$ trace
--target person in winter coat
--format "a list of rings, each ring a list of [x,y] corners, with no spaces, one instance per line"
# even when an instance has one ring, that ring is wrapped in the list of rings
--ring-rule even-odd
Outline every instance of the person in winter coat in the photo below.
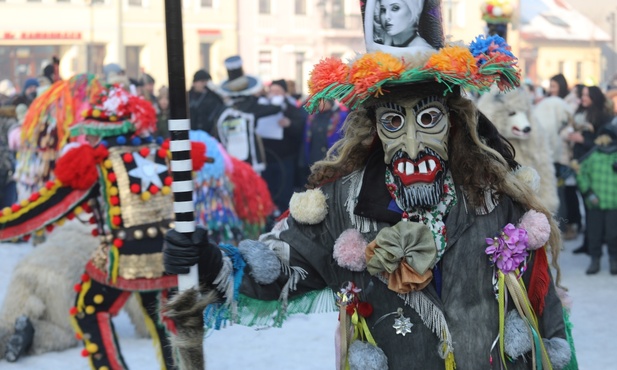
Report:
[[[608,124],[599,130],[595,148],[581,158],[580,167],[577,177],[578,185],[586,205],[587,217],[586,239],[591,259],[590,265],[586,272],[589,275],[597,274],[600,270],[600,262],[602,255],[602,244],[607,243],[610,266],[611,275],[617,275],[617,125]]]
[[[190,114],[191,130],[202,130],[218,138],[216,125],[218,117],[226,107],[221,97],[207,85],[211,80],[210,74],[206,71],[201,69],[194,74],[192,86],[188,93],[188,99]]]

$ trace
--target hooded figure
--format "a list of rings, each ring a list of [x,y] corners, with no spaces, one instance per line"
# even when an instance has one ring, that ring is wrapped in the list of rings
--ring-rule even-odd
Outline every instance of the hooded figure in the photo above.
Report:
[[[351,109],[343,128],[343,137],[330,149],[325,159],[312,165],[309,191],[293,195],[289,210],[269,233],[263,234],[258,241],[242,241],[237,248],[211,245],[203,251],[184,235],[168,231],[164,257],[167,272],[183,273],[198,261],[202,286],[218,295],[219,303],[205,308],[203,325],[217,329],[223,319],[248,325],[281,324],[289,313],[324,311],[329,308],[339,312],[340,327],[337,333],[337,369],[514,369],[565,368],[572,355],[567,341],[562,307],[549,271],[548,254],[555,260],[561,247],[557,225],[530,187],[534,172],[517,164],[510,145],[462,93],[463,89],[485,91],[494,83],[506,91],[520,84],[514,57],[503,39],[479,37],[468,46],[439,44],[432,53],[420,48],[413,58],[389,53],[392,47],[377,48],[346,64],[332,57],[317,64],[311,75],[308,111],[315,111],[323,99],[336,99]],[[169,314],[176,318],[179,332],[188,333],[202,324],[201,320],[191,327],[187,308],[209,303],[213,295],[196,296],[196,290],[186,290],[169,304]],[[423,16],[433,29],[441,20],[439,1],[424,1]],[[371,23],[377,1],[361,1],[367,24]]]

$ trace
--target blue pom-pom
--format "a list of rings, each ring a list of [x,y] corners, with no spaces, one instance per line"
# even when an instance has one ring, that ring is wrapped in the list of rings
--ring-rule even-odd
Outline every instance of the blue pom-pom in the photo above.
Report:
[[[152,143],[154,140],[152,136],[148,136],[144,138],[144,141],[147,143]]]
[[[135,146],[141,145],[142,141],[139,137],[136,136],[131,139],[131,144]]]
[[[100,145],[105,146],[103,147],[108,147],[109,145],[109,144],[106,140],[102,140],[100,143]]]
[[[158,145],[162,145],[162,144],[164,141],[163,137],[160,136],[156,138],[156,142]]]
[[[117,144],[121,145],[125,145],[127,141],[126,137],[122,136],[119,136],[116,140]]]
[[[510,50],[510,48],[505,39],[504,39],[498,35],[487,36],[481,35],[475,38],[475,40],[470,43],[469,49],[473,56],[476,57],[486,55],[490,53],[500,53],[508,56],[512,58],[516,58]],[[486,58],[480,58],[479,63],[481,65],[487,61]]]

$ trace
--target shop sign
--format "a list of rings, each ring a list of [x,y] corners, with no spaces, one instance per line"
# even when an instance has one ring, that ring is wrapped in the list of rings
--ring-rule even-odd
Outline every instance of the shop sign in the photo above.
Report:
[[[80,40],[82,36],[81,32],[65,31],[34,31],[12,32],[6,31],[2,33],[2,38],[6,40]]]

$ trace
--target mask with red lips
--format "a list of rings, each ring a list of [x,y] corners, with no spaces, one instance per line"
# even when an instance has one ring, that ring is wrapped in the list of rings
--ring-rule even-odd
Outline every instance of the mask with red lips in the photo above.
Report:
[[[397,101],[379,103],[374,106],[377,124],[377,132],[382,143],[385,155],[384,160],[387,166],[386,181],[389,190],[393,198],[401,209],[408,212],[417,207],[427,207],[439,203],[443,190],[443,183],[447,168],[448,153],[447,146],[449,127],[448,111],[444,99],[436,96],[402,99]]]

